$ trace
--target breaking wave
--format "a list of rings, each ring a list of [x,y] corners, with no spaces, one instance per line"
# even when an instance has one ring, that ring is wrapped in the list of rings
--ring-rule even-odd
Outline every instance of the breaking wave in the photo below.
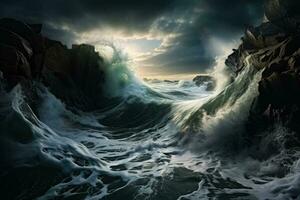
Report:
[[[107,61],[107,81],[105,86],[106,96],[113,99],[107,107],[89,112],[84,112],[68,106],[58,99],[43,85],[36,83],[34,85],[37,92],[38,103],[31,105],[24,94],[26,90],[19,84],[9,94],[1,90],[0,111],[1,152],[6,152],[1,158],[1,177],[0,186],[2,195],[10,199],[173,199],[293,199],[300,195],[298,188],[300,183],[299,151],[295,149],[288,149],[283,145],[285,138],[290,138],[294,135],[279,125],[268,132],[260,143],[248,145],[249,137],[245,133],[245,126],[252,101],[256,96],[261,73],[246,61],[244,70],[230,83],[223,77],[217,75],[224,67],[221,60],[217,64],[215,75],[219,82],[217,89],[210,92],[205,90],[205,84],[198,87],[191,81],[186,80],[170,81],[140,81],[130,69],[126,60],[116,48],[112,47],[114,51],[112,59]]]

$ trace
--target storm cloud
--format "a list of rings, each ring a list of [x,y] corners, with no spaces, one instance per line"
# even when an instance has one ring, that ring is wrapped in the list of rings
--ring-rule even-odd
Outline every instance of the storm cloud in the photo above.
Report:
[[[145,39],[154,38],[162,42],[157,47],[140,58],[140,65],[145,68],[167,73],[196,73],[203,72],[213,66],[218,53],[212,50],[210,43],[211,39],[215,38],[227,42],[239,38],[246,26],[259,23],[263,17],[263,4],[262,0],[156,0],[149,1],[133,0],[111,0],[107,1],[101,0],[45,0],[41,1],[33,0],[2,0],[0,3],[0,17],[12,17],[27,21],[31,23],[44,23],[44,34],[55,39],[61,40],[68,45],[77,41],[79,36],[86,33],[97,30],[97,34],[106,33],[105,30],[109,29],[112,33],[117,32],[124,37],[129,37],[135,35]],[[85,41],[93,44],[94,41]]]
[[[145,1],[129,0],[125,1],[119,0],[110,0],[108,1],[98,0],[20,0],[1,0],[0,5],[1,17],[14,17],[31,22],[38,22],[46,24],[49,27],[54,29],[71,30],[78,32],[84,32],[96,28],[100,28],[106,26],[117,27],[124,30],[126,32],[139,31],[143,32],[148,30],[150,26],[157,16],[164,12],[168,8],[172,5],[172,0],[161,0]]]

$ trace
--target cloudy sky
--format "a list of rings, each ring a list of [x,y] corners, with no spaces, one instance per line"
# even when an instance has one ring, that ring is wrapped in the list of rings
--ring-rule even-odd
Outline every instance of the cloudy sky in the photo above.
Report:
[[[214,65],[216,57],[224,53],[224,49],[230,49],[239,39],[246,26],[260,23],[263,17],[263,0],[147,0],[31,0],[0,0],[0,17],[12,17],[32,23],[44,23],[43,33],[50,37],[61,41],[69,46],[73,43],[90,43],[100,49],[104,41],[112,42],[125,51],[133,62],[141,76],[184,74],[204,73]]]

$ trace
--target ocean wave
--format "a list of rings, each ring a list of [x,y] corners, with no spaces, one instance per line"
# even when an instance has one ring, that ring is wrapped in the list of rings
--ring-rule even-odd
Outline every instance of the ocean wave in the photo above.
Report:
[[[120,56],[115,55],[113,61],[107,63],[108,82],[104,107],[90,111],[83,111],[71,105],[66,104],[42,84],[34,84],[36,99],[32,102],[26,95],[28,88],[23,85],[18,85],[9,93],[2,90],[2,97],[0,101],[1,160],[1,190],[8,199],[52,199],[56,198],[87,199],[207,199],[213,197],[217,199],[262,199],[266,197],[273,199],[290,199],[300,194],[297,190],[299,183],[299,164],[298,159],[299,153],[298,149],[288,148],[288,144],[294,139],[293,134],[279,125],[272,130],[267,130],[263,139],[256,143],[246,132],[245,128],[252,101],[258,95],[257,86],[262,72],[250,66],[246,58],[246,64],[243,70],[232,83],[220,81],[223,88],[212,92],[207,92],[204,87],[197,87],[190,81],[166,82],[167,81],[146,82],[140,81],[128,68],[128,63]],[[21,186],[15,186],[19,180],[25,180]],[[14,187],[14,193],[7,188]]]

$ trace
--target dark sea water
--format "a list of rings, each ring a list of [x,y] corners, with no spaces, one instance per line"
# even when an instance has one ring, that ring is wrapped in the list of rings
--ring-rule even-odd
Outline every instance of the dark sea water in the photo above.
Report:
[[[205,83],[199,87],[189,80],[172,81],[149,80],[145,82],[138,80],[123,64],[111,65],[111,75],[107,86],[107,96],[114,99],[104,108],[90,112],[83,112],[67,106],[42,85],[38,85],[38,94],[41,100],[38,105],[38,113],[34,114],[23,96],[22,87],[16,86],[11,93],[2,92],[0,103],[1,131],[1,147],[9,156],[3,157],[0,188],[3,199],[109,199],[114,200],[151,199],[155,200],[194,199],[300,199],[299,151],[295,149],[287,149],[281,144],[291,134],[279,125],[267,133],[265,138],[258,143],[249,146],[245,136],[245,125],[251,104],[258,92],[257,88],[261,73],[248,64],[232,83],[225,83],[226,75],[215,74],[218,81],[216,91],[207,92]],[[121,78],[122,84],[118,84]]]

